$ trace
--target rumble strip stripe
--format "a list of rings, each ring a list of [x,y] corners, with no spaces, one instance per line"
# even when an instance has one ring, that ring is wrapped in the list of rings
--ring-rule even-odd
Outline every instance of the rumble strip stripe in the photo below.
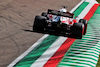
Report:
[[[54,54],[61,46],[63,43],[64,42],[65,42],[67,38],[65,37],[59,37],[47,50],[43,53],[41,57],[40,57],[30,66],[33,67],[43,67],[44,65]],[[52,67],[51,65],[50,67]],[[55,60],[54,59],[54,61],[55,61]]]
[[[94,4],[95,3],[89,3],[88,5],[81,13],[78,17],[79,19],[83,19],[90,10]]]
[[[59,62],[65,54],[69,48],[76,39],[70,38],[68,38],[57,51],[49,60],[43,67],[56,67]]]
[[[87,19],[89,21],[90,18],[92,17],[99,5],[100,4],[94,4],[93,6],[84,18],[85,19]]]

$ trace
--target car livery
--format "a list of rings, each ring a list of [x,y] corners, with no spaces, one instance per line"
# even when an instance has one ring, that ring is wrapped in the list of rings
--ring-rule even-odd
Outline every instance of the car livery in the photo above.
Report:
[[[64,9],[66,8],[62,8],[61,10],[54,10],[48,9],[48,11],[47,12],[43,12],[40,17],[38,14],[35,18],[33,26],[33,31],[37,31],[38,32],[43,31],[41,32],[46,31],[53,31],[57,33],[57,34],[62,33],[65,35],[70,34],[73,36],[77,37],[78,38],[82,38],[82,36],[86,34],[87,26],[87,20],[83,19],[77,19],[79,20],[75,19],[74,18],[74,14],[73,14],[69,12],[65,12],[68,11]]]

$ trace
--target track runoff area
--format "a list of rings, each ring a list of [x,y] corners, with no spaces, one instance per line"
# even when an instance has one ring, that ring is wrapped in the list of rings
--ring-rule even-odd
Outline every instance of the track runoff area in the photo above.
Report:
[[[85,0],[87,1],[82,0],[75,8],[70,11],[71,12],[75,14],[75,16],[79,16],[77,17],[82,18],[88,20],[87,32],[86,35],[84,35],[82,39],[76,39],[67,37],[59,36],[50,35],[46,34],[34,44],[25,52],[10,64],[6,67],[95,67],[97,63],[99,55],[100,45],[100,18],[99,20],[100,16],[100,7],[98,3],[94,0]]]

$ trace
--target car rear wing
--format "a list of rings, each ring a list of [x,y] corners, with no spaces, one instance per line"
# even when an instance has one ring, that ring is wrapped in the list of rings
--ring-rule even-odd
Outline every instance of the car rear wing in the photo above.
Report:
[[[71,18],[75,17],[73,16],[75,15],[69,12],[61,12],[56,10],[48,9],[48,10],[47,14],[51,14],[54,15],[67,17]]]

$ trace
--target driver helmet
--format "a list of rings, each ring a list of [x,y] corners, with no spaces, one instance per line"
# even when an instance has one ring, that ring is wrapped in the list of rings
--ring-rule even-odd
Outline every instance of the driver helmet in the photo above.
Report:
[[[60,9],[60,12],[66,12],[68,11],[64,8]]]

